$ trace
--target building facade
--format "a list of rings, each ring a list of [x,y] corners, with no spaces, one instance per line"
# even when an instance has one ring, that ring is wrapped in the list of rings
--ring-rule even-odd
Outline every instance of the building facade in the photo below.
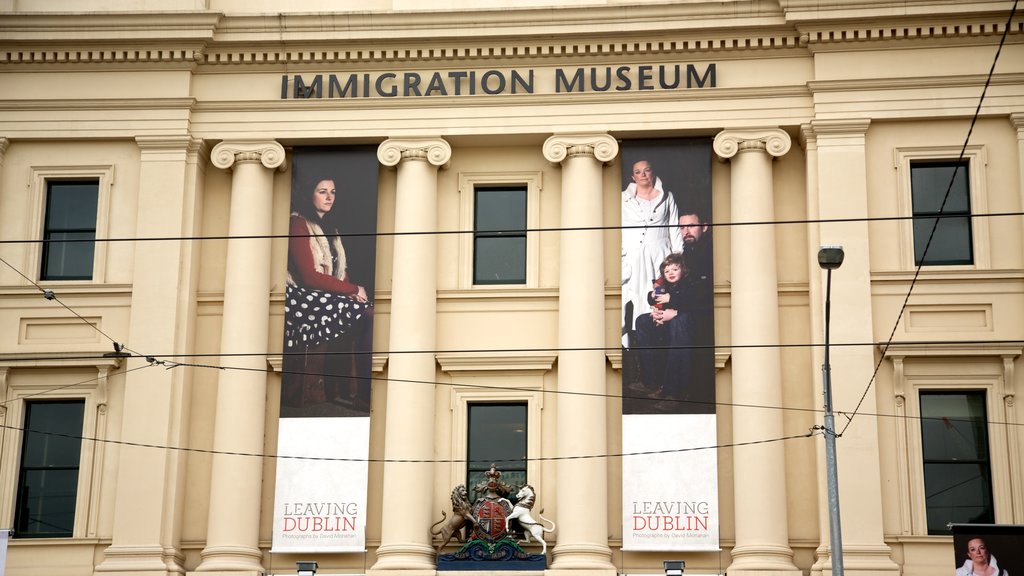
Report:
[[[424,576],[438,571],[431,525],[449,510],[452,487],[481,479],[492,457],[510,480],[536,487],[538,506],[558,527],[546,536],[551,576],[661,573],[663,560],[685,559],[687,573],[759,575],[831,574],[821,410],[825,277],[815,258],[819,245],[843,245],[846,259],[831,279],[831,349],[845,569],[855,575],[946,575],[965,558],[949,534],[948,523],[1024,524],[1024,412],[1014,399],[1024,377],[1024,19],[1009,1],[889,0],[466,1],[94,0],[0,0],[0,474],[0,529],[12,528],[5,569],[12,576],[224,574],[289,574],[298,560],[317,560],[321,573]],[[623,353],[623,191],[638,163],[626,150],[664,144],[706,150],[705,234],[713,235],[714,441],[695,451],[714,455],[710,477],[717,534],[709,547],[638,547],[624,534],[635,511],[625,503],[637,455],[624,440],[623,397],[631,397],[631,368]],[[362,445],[361,539],[352,551],[298,552],[279,543],[282,471],[293,454],[283,450],[288,374],[318,374],[322,368],[290,368],[286,334],[294,197],[309,157],[354,151],[364,160],[335,164],[336,208],[357,188],[370,195],[370,266],[359,281],[373,304],[371,386],[362,439],[295,436],[296,444]],[[693,482],[687,473],[647,470],[665,485]],[[298,465],[313,486],[342,481]],[[669,185],[682,189],[701,176],[685,167]],[[507,446],[492,436],[502,429],[520,434]],[[352,277],[360,266],[345,236]],[[995,552],[1011,572],[1013,551]]]

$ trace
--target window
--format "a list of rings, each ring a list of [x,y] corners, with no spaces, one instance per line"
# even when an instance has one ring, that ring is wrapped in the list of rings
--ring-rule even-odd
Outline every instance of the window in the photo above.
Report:
[[[951,534],[949,523],[994,523],[994,516],[985,395],[979,392],[922,392],[920,396],[921,410],[921,424],[926,516],[929,534]]]
[[[910,271],[921,265],[932,267],[953,266],[983,269],[990,266],[989,218],[971,218],[971,214],[984,214],[988,212],[986,185],[987,155],[985,145],[968,145],[960,158],[962,146],[932,146],[895,149],[894,166],[897,177],[899,215],[905,218],[898,223],[900,244],[898,253],[900,269]],[[925,245],[937,221],[936,231],[926,256],[922,262]],[[941,216],[937,217],[948,188],[950,192]]]
[[[484,474],[493,462],[502,474],[502,481],[514,487],[518,487],[527,483],[527,406],[524,402],[514,404],[470,404],[468,408],[467,469],[466,485],[470,492],[471,500],[475,500],[477,495],[471,491],[473,487],[484,479]]]
[[[946,524],[954,522],[1012,523],[1015,516],[1015,492],[1022,481],[1021,469],[1024,453],[1020,450],[1014,429],[1017,421],[1013,390],[1014,366],[1021,356],[1021,347],[963,344],[941,346],[906,344],[894,344],[885,351],[885,356],[892,364],[893,408],[897,423],[893,431],[897,466],[895,477],[890,479],[898,489],[899,533],[904,535],[951,534]],[[946,321],[960,317],[954,312]]]
[[[527,218],[526,214],[527,190],[525,186],[477,187],[475,191],[473,284],[526,284],[526,236]]]
[[[84,401],[27,402],[15,510],[15,538],[71,537],[74,531],[81,450],[81,436],[83,428]]]
[[[910,172],[914,222],[913,226],[915,265],[956,265],[973,264],[973,253],[971,223],[971,207],[969,185],[969,161],[911,161]],[[930,246],[927,242],[934,226],[935,231]],[[941,213],[943,218],[934,218]],[[923,253],[927,245],[928,253]]]
[[[97,180],[47,181],[44,229],[43,234],[44,243],[40,276],[41,280],[92,280],[96,232],[99,185]]]

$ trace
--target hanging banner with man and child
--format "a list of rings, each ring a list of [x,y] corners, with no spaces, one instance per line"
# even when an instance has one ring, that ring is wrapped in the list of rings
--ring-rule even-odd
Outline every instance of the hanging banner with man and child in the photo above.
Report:
[[[622,301],[621,316],[623,393],[622,447],[623,453],[623,549],[656,551],[713,550],[719,549],[718,491],[716,433],[713,275],[711,215],[711,141],[707,139],[625,141],[622,145]]]
[[[370,406],[378,161],[373,147],[336,147],[328,148],[296,148],[293,159],[286,285],[280,419],[272,552],[363,552],[365,548]]]

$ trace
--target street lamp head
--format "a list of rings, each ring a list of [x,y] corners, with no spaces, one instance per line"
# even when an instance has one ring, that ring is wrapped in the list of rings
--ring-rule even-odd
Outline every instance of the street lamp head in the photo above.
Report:
[[[818,254],[818,263],[821,268],[827,270],[833,270],[838,268],[842,265],[844,258],[844,251],[842,246],[834,245],[826,245],[820,247]]]

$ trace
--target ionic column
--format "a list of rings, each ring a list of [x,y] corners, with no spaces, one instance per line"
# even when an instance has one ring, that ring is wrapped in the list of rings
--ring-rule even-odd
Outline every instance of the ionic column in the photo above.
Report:
[[[429,527],[431,523],[431,499],[423,496],[432,494],[433,463],[397,462],[403,460],[431,460],[434,456],[434,386],[425,383],[435,380],[437,238],[433,235],[402,235],[406,232],[434,231],[437,227],[437,169],[450,161],[451,149],[446,140],[436,139],[389,139],[378,147],[378,159],[385,166],[397,166],[395,225],[389,350],[425,352],[394,354],[389,357],[385,431],[385,453],[381,541],[372,575],[396,570],[408,575],[434,573],[436,568]]]
[[[866,346],[840,346],[844,343],[876,341],[889,335],[874,335],[872,316],[871,268],[869,244],[867,167],[865,138],[870,122],[866,119],[813,120],[810,124],[817,141],[817,192],[821,222],[818,227],[821,244],[844,246],[845,258],[842,266],[832,272],[831,303],[830,357],[834,411],[851,413],[864,397],[859,411],[870,413],[883,412],[876,400],[877,385],[868,386],[874,372],[875,358],[873,348]],[[877,419],[861,414],[847,427],[847,418],[837,416],[837,461],[845,574],[862,576],[899,573],[899,568],[891,558],[891,550],[884,540],[882,482]],[[821,482],[819,498],[822,514],[819,562],[826,575],[832,571],[826,485]],[[823,444],[819,444],[819,476],[825,476]],[[823,292],[810,305],[824,309]],[[824,272],[818,270],[819,280],[824,286]],[[850,219],[843,222],[826,222],[835,219]]]
[[[735,344],[757,344],[757,347],[737,347],[732,350],[733,420],[733,442],[740,443],[783,437],[783,412],[776,407],[782,406],[781,357],[779,347],[779,323],[775,228],[769,224],[731,227],[731,332]],[[735,516],[735,541],[729,575],[754,574],[801,574],[793,563],[793,553],[788,543],[785,450],[781,441],[733,448]],[[716,135],[713,148],[720,157],[731,160],[731,201],[733,222],[770,222],[774,219],[772,159],[783,155],[790,149],[791,138],[781,129],[727,130]]]
[[[160,575],[182,571],[184,556],[179,547],[184,498],[186,454],[179,451],[165,451],[125,446],[120,451],[116,485],[134,488],[116,491],[112,541],[96,571]],[[134,248],[130,326],[127,341],[132,350],[142,353],[191,353],[191,319],[195,317],[195,289],[198,270],[195,242],[140,242]],[[172,136],[142,136],[135,138],[140,151],[139,189],[146,192],[138,197],[136,235],[162,237],[194,236],[198,232],[197,211],[200,190],[202,142],[186,135]],[[131,441],[155,445],[188,446],[189,384],[190,372],[179,369],[136,371],[125,375],[121,437]]]
[[[568,457],[607,454],[606,424],[607,420],[605,355],[605,317],[603,232],[599,228],[604,225],[602,165],[614,159],[618,151],[617,141],[605,134],[552,135],[542,147],[547,161],[561,164],[561,211],[560,266],[558,359],[557,440],[557,470],[558,540],[553,552],[552,572],[565,571],[577,574],[582,570],[596,574],[615,574],[608,539],[607,480],[608,470],[606,458],[573,459]]]
[[[273,171],[284,164],[284,150],[278,142],[221,142],[212,151],[212,162],[217,168],[233,170],[226,262],[220,353],[249,353],[266,349],[268,341],[271,242]],[[212,461],[207,540],[198,571],[262,575],[262,554],[258,545],[263,463],[259,457],[214,454]],[[222,364],[240,368],[219,371],[213,449],[219,452],[261,453],[263,449],[266,394],[265,357],[240,355],[223,357]]]

